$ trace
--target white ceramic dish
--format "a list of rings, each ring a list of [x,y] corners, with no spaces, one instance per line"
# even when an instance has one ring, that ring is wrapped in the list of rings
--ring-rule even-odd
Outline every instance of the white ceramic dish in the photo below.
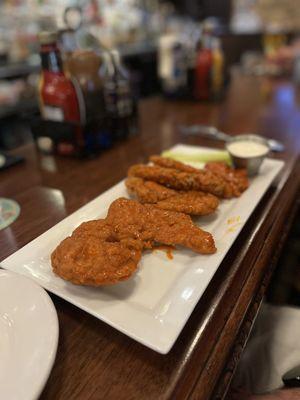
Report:
[[[102,288],[80,287],[65,281],[54,275],[50,263],[50,255],[54,248],[81,223],[86,220],[105,217],[110,203],[118,197],[128,197],[123,181],[113,187],[65,219],[2,262],[1,267],[29,276],[45,288],[114,327],[134,339],[160,353],[167,353],[174,343],[194,308],[226,254],[254,209],[284,164],[282,161],[266,159],[261,167],[260,174],[253,179],[249,188],[240,198],[223,201],[216,215],[199,219],[199,225],[213,234],[219,251],[213,255],[198,255],[188,250],[182,249],[175,251],[173,260],[168,259],[163,251],[157,251],[143,255],[138,273],[128,281],[109,287]],[[177,151],[191,153],[202,151],[214,151],[211,149],[180,145],[172,149]]]
[[[12,400],[32,400],[38,398],[48,378],[54,362],[58,343],[58,321],[56,311],[52,302],[47,292],[31,280],[9,271],[0,270],[0,398]]]

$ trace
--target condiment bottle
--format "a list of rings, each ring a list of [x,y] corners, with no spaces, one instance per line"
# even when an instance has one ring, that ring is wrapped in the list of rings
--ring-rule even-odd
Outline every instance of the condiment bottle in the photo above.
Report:
[[[60,51],[57,45],[57,34],[54,32],[41,32],[39,36],[41,47],[41,53],[42,69],[39,86],[40,101],[41,113],[44,119],[59,121],[64,121],[80,123],[80,112],[78,100],[75,88],[71,80],[64,73]]]
[[[211,71],[213,61],[212,52],[210,46],[210,38],[205,36],[203,39],[203,43],[199,42],[199,48],[196,60],[195,75],[195,85],[194,96],[196,100],[210,100]]]
[[[68,69],[72,76],[72,77],[76,79],[82,91],[85,103],[85,119],[87,123],[95,119],[99,120],[105,118],[105,111],[103,91],[103,82],[99,74],[99,70],[102,62],[101,58],[94,52],[90,50],[75,50],[69,58],[68,63]]]
[[[224,55],[221,46],[220,39],[214,38],[212,41],[212,60],[211,83],[211,89],[212,99],[216,100],[220,99],[222,92],[224,80]]]
[[[102,69],[102,77],[104,81],[104,95],[107,114],[108,126],[113,135],[114,139],[121,139],[125,138],[130,134],[135,134],[137,127],[137,109],[135,100],[131,89],[130,80],[128,72],[122,63],[119,53],[115,51],[104,53],[105,63],[104,69]]]
[[[184,44],[179,36],[174,34],[162,35],[159,42],[158,63],[158,74],[160,78],[163,92],[167,97],[177,98],[185,96],[188,76],[188,67],[186,49]]]
[[[42,70],[39,85],[39,97],[41,116],[46,120],[61,122],[68,122],[75,123],[74,130],[75,140],[71,142],[57,140],[57,151],[62,154],[74,154],[79,152],[84,145],[84,141],[81,126],[81,116],[78,98],[76,90],[70,78],[65,75],[60,51],[57,45],[57,36],[56,32],[42,32],[38,35],[41,46],[40,50],[42,65]]]
[[[129,72],[122,62],[120,54],[116,49],[111,52],[113,58],[113,62],[115,66],[115,76],[117,92],[117,105],[119,125],[119,130],[121,138],[127,137],[128,135],[132,135],[136,133],[137,129],[137,103],[133,93]]]
[[[76,50],[69,59],[68,66],[70,72],[80,88],[83,95],[85,110],[85,132],[86,149],[88,153],[96,152],[99,150],[111,147],[112,141],[112,135],[107,123],[107,119],[104,92],[104,82],[100,74],[100,69],[103,63],[103,55],[99,55],[90,50]]]
[[[196,44],[193,43],[193,45],[190,45],[187,52],[187,92],[188,98],[192,98],[194,97],[195,79],[195,75],[196,61],[197,53]]]

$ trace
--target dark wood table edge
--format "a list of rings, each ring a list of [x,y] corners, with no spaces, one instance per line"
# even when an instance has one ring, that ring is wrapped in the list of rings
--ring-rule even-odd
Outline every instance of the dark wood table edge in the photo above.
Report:
[[[270,282],[273,273],[276,266],[284,245],[286,241],[295,217],[300,207],[300,198],[294,204],[291,209],[288,219],[285,224],[284,228],[281,232],[281,236],[267,270],[261,280],[257,280],[257,284],[255,290],[256,295],[254,297],[247,308],[247,311],[242,321],[237,338],[233,346],[230,350],[229,356],[226,362],[226,365],[222,372],[213,392],[212,399],[217,400],[221,400],[225,398],[229,387],[244,349],[247,343],[250,333],[264,296]],[[251,280],[249,279],[248,285],[251,286]]]
[[[251,288],[256,290],[268,268],[268,261],[274,248],[278,246],[277,237],[281,235],[286,218],[291,212],[299,187],[299,159],[295,158],[282,172],[274,194],[265,209],[263,215],[251,237],[251,245],[246,253],[242,252],[232,266],[230,273],[230,281],[219,288],[222,293],[222,299],[226,299],[226,294],[231,293],[231,307],[229,313],[224,313],[223,322],[218,328],[215,324],[220,323],[223,305],[219,301],[214,306],[214,314],[207,316],[206,326],[198,336],[195,341],[194,349],[178,379],[177,386],[171,389],[168,395],[168,399],[182,399],[205,400],[210,399],[233,348],[235,340],[238,335],[250,305],[253,294],[246,283],[254,280]],[[220,333],[215,335],[217,341],[207,349],[205,337],[210,330],[216,328]],[[283,202],[284,208],[278,205],[288,190],[289,192],[288,201]],[[246,292],[247,300],[237,309],[241,297]],[[241,285],[241,272],[245,274]],[[232,291],[235,291],[235,301],[232,302],[233,296]],[[206,358],[203,357],[203,349],[207,354]],[[202,358],[202,365],[199,364],[200,354]],[[235,316],[239,311],[239,318],[236,320]],[[236,365],[240,357],[235,357]],[[233,319],[239,322],[233,325]],[[227,337],[228,331],[230,331],[230,337]],[[255,253],[251,252],[256,246]],[[239,282],[239,289],[235,286]],[[220,363],[220,356],[223,361]]]

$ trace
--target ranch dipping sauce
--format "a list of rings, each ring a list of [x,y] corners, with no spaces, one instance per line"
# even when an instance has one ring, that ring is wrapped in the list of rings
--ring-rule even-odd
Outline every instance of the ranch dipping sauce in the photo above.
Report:
[[[253,176],[258,173],[260,168],[263,161],[270,151],[270,147],[268,141],[264,138],[258,135],[250,134],[242,134],[231,138],[226,144],[226,148],[229,154],[234,167],[239,168],[246,169],[248,176]]]
[[[240,141],[235,141],[227,145],[227,149],[231,154],[235,156],[244,158],[253,157],[259,157],[264,155],[268,153],[269,149],[265,144],[249,140],[238,140]]]

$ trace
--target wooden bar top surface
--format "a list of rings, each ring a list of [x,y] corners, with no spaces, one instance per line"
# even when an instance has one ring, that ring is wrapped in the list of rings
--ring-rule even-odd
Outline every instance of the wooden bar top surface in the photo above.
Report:
[[[275,183],[264,196],[222,263],[170,352],[166,356],[156,353],[58,297],[51,295],[58,313],[60,333],[56,360],[48,381],[41,395],[41,399],[55,400],[78,399],[90,400],[107,399],[127,400],[190,399],[205,400],[224,396],[217,390],[228,362],[254,299],[261,287],[289,216],[297,198],[299,179],[298,157],[300,146],[300,97],[295,87],[286,81],[235,75],[228,90],[226,98],[221,104],[212,104],[168,101],[158,97],[143,100],[140,105],[140,131],[138,135],[118,144],[94,159],[82,160],[62,158],[39,154],[31,143],[15,151],[27,157],[25,162],[0,173],[0,196],[15,199],[21,205],[21,214],[18,220],[0,232],[0,261],[5,258],[125,177],[128,167],[135,163],[146,162],[150,155],[159,153],[177,143],[184,143],[222,148],[222,144],[213,140],[183,136],[178,132],[178,124],[206,123],[217,127],[231,134],[250,132],[281,140],[286,146],[285,152],[273,156],[285,160],[285,167]],[[241,340],[241,348],[246,340]]]

